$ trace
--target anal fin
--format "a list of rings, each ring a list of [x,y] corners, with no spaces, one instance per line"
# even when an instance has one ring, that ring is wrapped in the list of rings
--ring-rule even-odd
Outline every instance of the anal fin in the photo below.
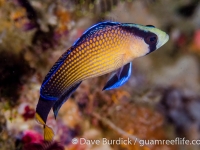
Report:
[[[61,95],[55,103],[53,107],[53,110],[55,119],[56,119],[58,112],[61,107],[64,103],[64,102],[68,101],[67,100],[70,96],[78,87],[81,83],[82,81],[79,82],[74,84],[67,89],[67,91],[65,91],[65,93]]]

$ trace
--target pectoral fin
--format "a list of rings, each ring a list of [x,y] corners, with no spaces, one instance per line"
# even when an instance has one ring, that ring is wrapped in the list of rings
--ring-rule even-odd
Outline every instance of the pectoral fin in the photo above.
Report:
[[[121,86],[126,82],[127,82],[131,75],[132,63],[132,62],[129,63],[120,68],[113,74],[111,76],[104,87],[103,90],[108,90],[117,88]]]
[[[69,89],[67,89],[67,91],[59,97],[59,98],[55,103],[53,107],[53,109],[55,120],[57,116],[59,110],[63,104],[70,96],[78,87],[81,83],[82,81],[79,82],[69,87]]]

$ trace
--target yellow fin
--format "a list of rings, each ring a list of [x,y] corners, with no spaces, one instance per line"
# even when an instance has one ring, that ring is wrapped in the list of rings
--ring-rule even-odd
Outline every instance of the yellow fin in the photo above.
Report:
[[[44,125],[45,125],[45,123],[38,113],[36,113],[35,116],[36,121],[41,124]]]
[[[44,125],[44,140],[47,141],[52,141],[54,136],[54,133],[52,129],[46,125]]]
[[[54,136],[54,133],[52,129],[45,124],[45,123],[38,113],[35,114],[36,121],[44,126],[44,140],[47,141],[52,141]]]

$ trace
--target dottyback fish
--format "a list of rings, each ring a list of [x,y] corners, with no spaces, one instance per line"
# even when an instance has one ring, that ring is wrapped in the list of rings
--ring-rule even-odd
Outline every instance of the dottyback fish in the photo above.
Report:
[[[169,37],[166,33],[158,29],[151,25],[142,25],[129,23],[107,22],[103,22],[95,25],[86,30],[83,34],[58,60],[50,70],[46,76],[42,84],[40,91],[40,97],[37,105],[36,112],[36,120],[44,126],[44,139],[50,142],[53,138],[54,134],[52,129],[46,125],[46,120],[51,108],[53,108],[55,119],[61,106],[79,86],[83,80],[103,75],[109,73],[114,72],[111,76],[103,89],[104,90],[108,90],[120,87],[128,80],[131,75],[132,60],[138,57],[144,56],[150,53],[159,48],[168,41]]]

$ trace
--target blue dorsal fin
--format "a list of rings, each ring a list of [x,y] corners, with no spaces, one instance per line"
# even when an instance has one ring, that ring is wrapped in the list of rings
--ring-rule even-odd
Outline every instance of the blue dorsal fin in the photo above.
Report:
[[[89,36],[99,30],[107,26],[121,25],[119,24],[121,23],[115,22],[111,22],[107,21],[109,22],[101,22],[94,25],[89,28],[85,31],[84,32],[82,36],[74,42],[73,46],[75,46],[75,45],[80,43]]]
[[[42,90],[42,88],[49,80],[54,73],[56,73],[56,72],[64,62],[65,60],[72,51],[73,51],[74,47],[72,47],[68,49],[57,61],[50,70],[43,81],[41,88]]]
[[[82,81],[79,82],[74,84],[66,90],[64,94],[61,95],[55,103],[53,107],[53,110],[55,119],[56,119],[58,112],[61,107],[64,103],[64,102],[68,101],[67,100],[74,91],[75,93],[75,91],[81,83]]]
[[[104,90],[109,90],[117,88],[121,86],[127,82],[131,75],[132,64],[131,62],[127,64],[117,70],[111,77],[107,82],[103,89]]]

